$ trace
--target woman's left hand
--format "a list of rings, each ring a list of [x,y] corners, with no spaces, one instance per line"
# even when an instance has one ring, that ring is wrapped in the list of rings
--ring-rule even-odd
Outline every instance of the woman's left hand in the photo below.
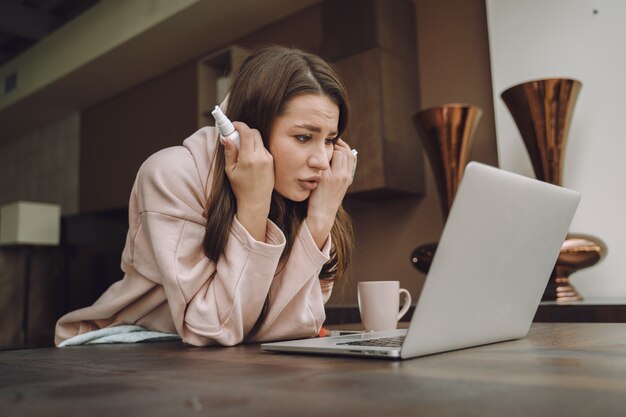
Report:
[[[353,169],[355,161],[355,157],[352,153],[349,145],[340,138],[335,145],[329,168],[322,173],[320,181],[317,188],[312,192],[309,198],[306,223],[319,249],[323,246],[333,225],[337,211],[342,202],[348,188],[352,184],[353,178]]]

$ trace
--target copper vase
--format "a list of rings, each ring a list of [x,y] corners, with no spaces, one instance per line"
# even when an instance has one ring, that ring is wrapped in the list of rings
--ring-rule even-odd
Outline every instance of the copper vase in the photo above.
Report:
[[[482,113],[481,109],[475,106],[464,104],[446,104],[422,110],[413,116],[413,122],[421,139],[432,168],[438,191],[443,218],[447,219],[453,200],[468,160],[469,150],[472,144],[477,126]],[[436,249],[437,242],[422,244],[411,253],[411,261],[416,268],[424,273],[428,272]]]
[[[536,178],[557,185],[561,186],[565,149],[572,115],[578,94],[582,85],[580,81],[566,78],[550,78],[530,81],[513,86],[501,93],[501,97],[508,108],[522,137],[533,167]],[[606,247],[600,239],[586,235],[567,235],[544,295],[542,299],[561,302],[583,300],[569,281],[569,274],[597,263],[606,254]]]

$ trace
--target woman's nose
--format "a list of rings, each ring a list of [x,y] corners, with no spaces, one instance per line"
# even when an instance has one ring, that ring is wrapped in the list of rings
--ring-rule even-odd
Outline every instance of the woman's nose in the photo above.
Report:
[[[327,170],[330,166],[330,161],[332,154],[332,150],[329,155],[325,146],[315,147],[308,160],[308,164],[311,168],[322,171]]]

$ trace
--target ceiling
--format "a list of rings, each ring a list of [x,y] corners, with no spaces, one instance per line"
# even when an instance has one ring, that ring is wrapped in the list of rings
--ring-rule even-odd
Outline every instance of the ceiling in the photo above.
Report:
[[[44,37],[95,5],[100,0],[0,0],[0,67],[14,58],[35,44]]]

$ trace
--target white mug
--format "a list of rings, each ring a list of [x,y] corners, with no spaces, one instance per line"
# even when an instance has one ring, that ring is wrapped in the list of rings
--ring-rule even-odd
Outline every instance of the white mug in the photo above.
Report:
[[[399,287],[399,281],[365,281],[358,283],[358,301],[361,320],[364,327],[365,331],[391,330],[396,329],[398,321],[405,315],[411,304],[411,297],[409,292],[405,289]],[[405,300],[401,310],[398,313],[400,293],[405,295]]]

